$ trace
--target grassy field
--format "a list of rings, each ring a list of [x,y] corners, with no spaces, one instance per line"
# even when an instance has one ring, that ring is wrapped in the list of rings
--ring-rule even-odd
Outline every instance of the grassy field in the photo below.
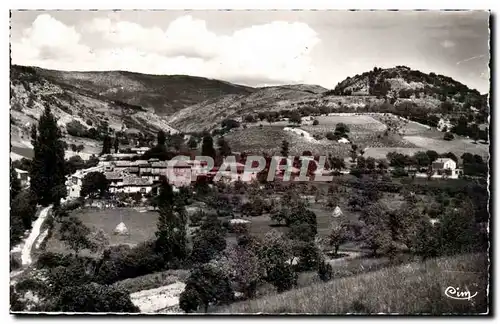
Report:
[[[300,154],[304,151],[308,150],[315,154],[322,154],[324,155],[329,153],[346,158],[350,155],[351,144],[341,144],[336,141],[326,139],[326,134],[335,130],[336,123],[346,123],[350,129],[349,138],[351,142],[362,148],[370,147],[371,148],[417,148],[417,145],[405,139],[400,135],[392,132],[385,136],[386,125],[379,120],[369,115],[338,115],[334,116],[318,116],[313,118],[319,120],[319,125],[313,126],[310,120],[297,127],[313,135],[319,135],[320,139],[312,142],[301,136],[293,133],[284,131],[283,128],[288,126],[288,122],[276,122],[271,124],[263,122],[262,127],[254,126],[243,129],[234,130],[225,136],[233,150],[238,151],[245,151],[259,154],[265,152],[272,154],[276,154],[280,152],[282,140],[288,140],[291,154]]]
[[[297,127],[313,135],[319,135],[320,139],[312,142],[301,136],[293,133],[284,131],[284,127],[288,126],[288,122],[277,122],[270,124],[262,121],[262,127],[255,126],[234,130],[225,136],[234,151],[245,151],[260,154],[264,152],[272,154],[279,154],[283,140],[289,141],[290,154],[299,154],[307,150],[315,154],[325,155],[329,153],[346,158],[350,156],[351,144],[340,144],[335,141],[326,140],[325,136],[327,132],[333,132],[337,123],[346,123],[350,127],[349,140],[360,148],[365,150],[365,157],[385,158],[388,153],[394,151],[410,155],[423,150],[434,150],[440,153],[452,152],[458,156],[466,152],[480,155],[487,159],[489,152],[489,144],[474,144],[472,140],[457,135],[453,141],[444,141],[442,131],[411,121],[405,120],[391,114],[362,114],[360,115],[343,115],[310,117],[319,121],[319,125],[313,126],[310,120]],[[387,126],[391,126],[391,131],[385,134]]]
[[[469,254],[435,259],[420,263],[413,263],[392,267],[369,273],[334,280],[327,283],[320,283],[296,289],[280,294],[276,294],[253,300],[236,303],[228,306],[216,309],[216,313],[262,313],[266,314],[285,313],[341,314],[350,313],[387,313],[410,314],[483,313],[487,311],[487,256],[480,254]],[[455,300],[448,297],[443,293],[450,286],[468,290],[473,294],[478,293],[472,300]]]
[[[82,210],[72,212],[72,215],[77,216],[88,227],[93,231],[99,229],[103,229],[108,236],[111,245],[122,244],[136,245],[141,242],[154,238],[157,224],[158,212],[140,212],[132,208],[127,208],[105,209],[100,210],[87,208]],[[47,243],[47,251],[63,253],[68,253],[68,249],[66,245],[58,239],[58,229],[56,228],[53,235]],[[122,220],[128,228],[130,235],[124,236],[112,234],[115,228]]]

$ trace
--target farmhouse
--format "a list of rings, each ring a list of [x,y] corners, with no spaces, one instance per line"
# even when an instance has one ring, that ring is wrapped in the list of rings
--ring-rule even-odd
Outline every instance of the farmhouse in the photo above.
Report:
[[[86,169],[80,170],[79,170],[72,175],[68,176],[66,181],[66,185],[68,194],[69,197],[74,198],[80,197],[80,193],[82,185],[82,181],[85,176],[86,175],[91,172],[100,172],[104,171],[104,165],[99,165],[94,167]]]
[[[445,175],[448,175],[448,177],[454,179],[458,178],[459,175],[462,174],[462,170],[458,169],[457,170],[457,165],[455,161],[450,158],[438,158],[437,160],[432,163],[433,177],[441,177]]]

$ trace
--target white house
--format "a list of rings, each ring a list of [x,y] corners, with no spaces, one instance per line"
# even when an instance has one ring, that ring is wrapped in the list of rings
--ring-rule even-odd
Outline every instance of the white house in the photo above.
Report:
[[[82,185],[82,181],[86,174],[90,172],[101,172],[105,169],[103,165],[100,165],[86,169],[76,171],[73,175],[71,175],[67,176],[66,186],[67,188],[68,196],[71,198],[76,198],[80,197],[80,193]]]
[[[432,163],[432,167],[433,173],[432,177],[442,177],[448,173],[448,177],[454,179],[458,178],[458,177],[462,172],[462,170],[458,169],[457,170],[457,165],[455,161],[450,158],[438,158],[437,160]]]
[[[15,170],[17,174],[17,178],[20,180],[21,186],[28,186],[30,181],[29,172],[24,170],[18,169],[16,168]]]

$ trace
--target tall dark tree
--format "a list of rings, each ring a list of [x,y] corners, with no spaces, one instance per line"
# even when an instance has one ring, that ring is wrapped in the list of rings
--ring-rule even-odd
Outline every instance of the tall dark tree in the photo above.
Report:
[[[163,257],[166,262],[174,261],[175,262],[183,260],[186,256],[187,250],[186,217],[181,199],[176,199],[171,186],[163,176],[161,183],[160,193],[158,197],[159,215],[156,236],[156,249]]]
[[[22,189],[20,180],[18,179],[18,175],[16,171],[11,162],[10,167],[10,201],[12,201]]]
[[[284,140],[283,140],[281,148],[281,156],[286,157],[288,157],[289,151],[289,145],[288,141]]]
[[[166,135],[164,131],[162,130],[160,130],[157,135],[157,145],[159,145],[164,146],[166,142]]]
[[[38,128],[32,127],[32,139],[34,155],[30,172],[30,184],[31,188],[38,198],[39,203],[43,205],[47,205],[51,203],[59,203],[60,199],[65,196],[65,173],[64,146],[60,129],[58,128],[56,120],[51,112],[50,107],[46,107],[44,112],[41,116],[38,124]]]
[[[208,134],[203,137],[202,148],[202,155],[205,156],[209,156],[213,158],[215,158],[216,154],[213,143],[213,138],[209,135]]]
[[[110,154],[111,152],[112,145],[112,141],[111,137],[107,134],[106,134],[103,139],[103,145],[101,155],[106,154]]]
[[[117,135],[114,139],[113,145],[114,147],[114,153],[118,153],[119,147],[119,139]]]

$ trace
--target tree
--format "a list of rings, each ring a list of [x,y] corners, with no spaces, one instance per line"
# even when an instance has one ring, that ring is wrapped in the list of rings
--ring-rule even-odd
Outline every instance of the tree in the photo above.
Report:
[[[330,167],[335,170],[341,171],[340,170],[344,168],[345,168],[345,162],[343,158],[338,157],[330,155],[329,158]]]
[[[119,147],[119,139],[117,135],[114,139],[113,144],[114,149],[114,153],[118,153]]]
[[[157,144],[158,146],[162,146],[164,147],[166,143],[166,135],[164,131],[163,130],[159,130],[157,134]]]
[[[374,158],[372,157],[367,157],[365,161],[365,165],[368,170],[373,171],[375,168],[375,164],[376,162]]]
[[[240,123],[237,121],[233,119],[226,119],[222,121],[221,125],[223,129],[230,130],[234,128],[238,128],[240,127]]]
[[[347,223],[343,222],[342,222],[334,227],[333,226],[328,238],[329,239],[329,243],[334,249],[334,256],[338,256],[338,250],[340,246],[348,241],[353,239],[353,233],[352,233],[350,228]]]
[[[280,293],[291,288],[296,283],[297,277],[288,261],[292,256],[290,245],[283,237],[282,234],[272,230],[271,232],[267,233],[262,244],[259,254],[265,273],[265,279],[276,287]]]
[[[474,207],[470,199],[461,199],[461,200],[453,203],[445,210],[440,219],[439,226],[441,253],[448,255],[462,253],[473,252],[479,241],[478,231],[476,230]]]
[[[216,154],[213,144],[213,139],[210,135],[206,135],[203,137],[202,148],[202,156],[205,156],[215,158]]]
[[[98,198],[96,197],[103,198],[108,194],[109,190],[109,181],[102,172],[96,172],[90,172],[85,175],[82,181],[81,197],[86,197],[88,196],[92,198]]]
[[[30,172],[30,187],[36,195],[40,204],[45,205],[52,203],[58,204],[60,200],[66,194],[63,192],[57,192],[64,194],[63,196],[59,197],[53,195],[52,188],[65,185],[65,170],[64,150],[61,132],[57,125],[56,120],[52,114],[50,109],[47,105],[44,112],[39,118],[38,129],[34,124],[32,130],[32,140],[34,155]]]
[[[218,145],[219,155],[223,157],[227,157],[227,156],[231,155],[231,149],[229,146],[229,145],[223,136],[219,138],[217,142]]]
[[[315,119],[312,124],[314,125],[312,126],[315,126],[319,125],[319,121],[316,119]]]
[[[392,243],[392,239],[389,224],[387,209],[380,203],[376,203],[369,206],[363,210],[360,218],[365,225],[364,228],[363,238],[366,245],[371,249],[373,254],[375,255],[381,252],[385,252],[389,248]]]
[[[188,144],[189,148],[194,149],[196,149],[198,144],[198,143],[195,137],[191,136],[188,142]]]
[[[71,157],[66,161],[66,166],[65,170],[68,174],[72,174],[76,172],[78,170],[87,168],[87,164],[79,155],[75,155]]]
[[[10,201],[12,202],[22,189],[20,180],[18,179],[18,175],[15,169],[12,164],[11,160],[10,167]]]
[[[228,303],[234,299],[234,293],[231,288],[229,278],[213,264],[204,264],[194,268],[187,280],[185,290],[181,293],[179,302],[182,309],[186,312],[191,312],[197,310],[199,306],[203,306],[205,314],[206,313],[210,304],[218,305]]]
[[[254,238],[248,238],[244,241],[240,240],[237,245],[231,248],[228,253],[229,265],[232,270],[233,268],[233,278],[237,286],[237,290],[243,293],[244,297],[250,299],[254,297],[256,292],[258,283],[264,275],[261,263],[258,257],[258,251],[252,246],[251,242]]]
[[[83,151],[84,147],[85,148],[83,144],[79,144],[76,148],[76,152],[78,153],[82,151]]]
[[[297,111],[293,110],[290,115],[289,120],[291,123],[300,124],[301,122],[301,114]]]
[[[63,288],[54,305],[54,311],[67,312],[96,312],[129,313],[137,313],[141,310],[133,304],[127,291],[114,286],[101,285],[94,283],[78,286],[71,286]]]
[[[413,238],[411,246],[413,253],[422,257],[424,260],[430,258],[435,257],[439,255],[439,234],[436,227],[431,224],[430,219],[422,218],[417,224],[416,228],[416,232]]]
[[[333,141],[333,140],[337,140],[337,137],[331,132],[327,132],[325,136],[327,139]]]
[[[454,135],[452,133],[448,132],[447,131],[444,135],[443,139],[447,141],[450,141],[454,139]]]
[[[289,145],[288,141],[284,140],[282,142],[281,149],[280,153],[282,157],[288,157],[289,153]]]
[[[338,123],[336,126],[334,133],[337,137],[346,137],[347,135],[350,131],[348,126],[344,123]]]
[[[427,152],[426,150],[426,153],[429,159],[430,163],[434,162],[435,161],[436,161],[439,156],[439,155],[436,151],[432,150],[428,150]]]
[[[319,263],[318,268],[318,274],[321,280],[325,282],[326,282],[332,279],[333,275],[333,269],[331,265],[327,263],[323,260],[322,259]]]
[[[219,253],[223,251],[226,247],[225,230],[215,214],[209,214],[201,225],[193,239],[193,248],[191,254],[192,261],[196,263],[205,263],[209,261]]]
[[[111,137],[107,134],[103,136],[103,145],[101,153],[101,155],[109,154],[111,153],[112,141]]]
[[[416,152],[413,157],[417,165],[417,167],[421,167],[420,168],[429,166],[431,163],[431,161],[427,153],[422,151],[420,152]]]
[[[18,193],[12,201],[11,206],[11,218],[15,217],[22,220],[23,226],[23,230],[31,228],[32,221],[36,214],[37,198],[31,189],[27,189]]]
[[[65,242],[75,253],[76,256],[80,250],[88,248],[90,249],[92,246],[91,242],[88,236],[90,233],[90,229],[83,224],[81,220],[73,216],[72,217],[66,218],[61,221],[61,225],[60,230],[61,241]]]
[[[318,248],[313,240],[305,242],[299,242],[298,245],[299,258],[297,266],[300,271],[309,271],[317,268],[319,261],[320,263],[321,254]]]
[[[476,144],[480,137],[480,132],[481,132],[478,125],[475,123],[474,123],[470,126],[469,131],[469,133],[471,137],[474,141]]]

